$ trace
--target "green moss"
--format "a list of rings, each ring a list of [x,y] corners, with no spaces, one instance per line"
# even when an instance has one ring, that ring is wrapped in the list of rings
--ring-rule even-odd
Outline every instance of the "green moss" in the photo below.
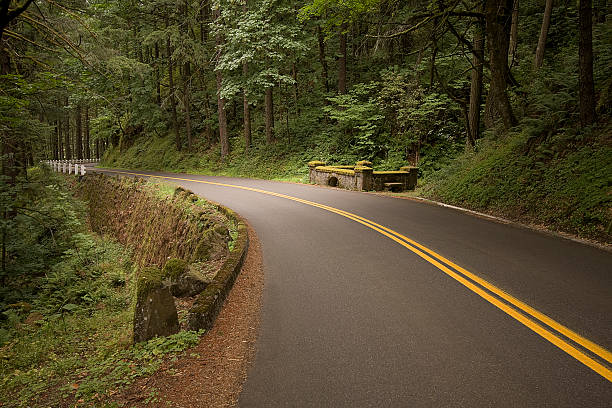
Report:
[[[359,166],[372,167],[372,162],[366,160],[362,160],[355,163],[357,164],[355,165]]]
[[[355,173],[353,170],[343,169],[332,167],[327,166],[323,166],[321,167],[317,167],[316,171],[320,171],[328,173],[334,173],[346,175],[354,175]]]
[[[178,279],[182,275],[187,272],[188,268],[188,264],[185,260],[176,258],[172,258],[167,261],[162,270],[162,278]]]
[[[141,301],[154,289],[161,287],[163,278],[162,270],[156,267],[144,267],[140,272],[137,282],[137,299]]]
[[[357,173],[366,171],[372,171],[372,167],[362,166],[358,165],[360,166],[355,166],[354,171]]]
[[[399,174],[408,174],[408,172],[404,171],[374,171],[373,174],[378,175]]]
[[[412,166],[402,166],[401,168],[400,166],[400,171],[410,172],[413,171],[418,171],[418,167]]]
[[[311,167],[324,166],[327,164],[324,162],[315,160],[313,161],[308,162],[308,166]]]

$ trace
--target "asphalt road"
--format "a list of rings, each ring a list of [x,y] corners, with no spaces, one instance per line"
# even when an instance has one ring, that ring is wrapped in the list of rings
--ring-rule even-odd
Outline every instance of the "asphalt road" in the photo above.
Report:
[[[147,172],[137,172],[206,182],[169,179],[204,197],[230,207],[245,217],[257,232],[262,245],[265,276],[261,324],[254,363],[250,370],[240,398],[240,407],[612,407],[611,361],[612,337],[612,253],[572,241],[420,202],[315,186],[257,180]],[[347,211],[368,221],[288,198],[208,182],[265,190]],[[400,236],[408,237],[432,251],[429,255]],[[546,316],[578,334],[570,334]],[[369,220],[389,228],[391,232],[371,224]],[[526,304],[516,303],[500,289]],[[440,261],[440,254],[455,265]]]

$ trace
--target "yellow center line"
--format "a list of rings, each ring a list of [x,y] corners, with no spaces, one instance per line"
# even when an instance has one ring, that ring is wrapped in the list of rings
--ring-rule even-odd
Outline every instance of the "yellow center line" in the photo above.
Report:
[[[612,364],[612,353],[602,347],[583,337],[556,321],[519,300],[482,278],[457,265],[439,254],[417,242],[393,230],[378,224],[370,220],[352,213],[322,204],[279,193],[244,186],[176,177],[154,175],[104,169],[105,172],[191,182],[235,188],[269,195],[298,202],[337,214],[361,224],[387,237],[408,249],[510,316],[608,380],[612,383],[612,371],[604,365],[590,357],[550,331],[488,293],[456,272],[447,267],[444,263],[452,267],[465,276],[516,307],[535,319],[545,324],[608,362]]]

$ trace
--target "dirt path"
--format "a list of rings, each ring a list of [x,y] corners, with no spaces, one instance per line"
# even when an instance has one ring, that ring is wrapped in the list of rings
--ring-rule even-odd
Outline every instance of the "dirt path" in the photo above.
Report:
[[[185,356],[173,362],[168,362],[153,376],[140,379],[129,387],[116,401],[124,406],[135,407],[179,407],[183,408],[208,407],[228,407],[235,406],[246,377],[246,372],[254,354],[254,348],[257,332],[263,286],[263,272],[260,245],[253,229],[248,225],[250,242],[247,257],[241,273],[238,277],[212,330],[203,336],[198,346],[187,351]]]

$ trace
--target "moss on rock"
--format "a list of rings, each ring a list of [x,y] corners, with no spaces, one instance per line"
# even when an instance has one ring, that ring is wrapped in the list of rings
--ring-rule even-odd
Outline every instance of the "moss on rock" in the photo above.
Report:
[[[321,161],[316,160],[308,162],[308,166],[310,167],[325,166],[326,164],[326,163]]]
[[[161,287],[163,278],[162,270],[156,267],[146,267],[141,270],[137,280],[137,300],[140,301],[142,300],[153,290]]]
[[[188,264],[185,260],[176,258],[172,258],[167,261],[162,270],[162,279],[168,279],[175,280],[187,272],[188,268]]]
[[[359,166],[372,167],[372,165],[373,163],[367,160],[363,160],[356,162],[356,165]]]

